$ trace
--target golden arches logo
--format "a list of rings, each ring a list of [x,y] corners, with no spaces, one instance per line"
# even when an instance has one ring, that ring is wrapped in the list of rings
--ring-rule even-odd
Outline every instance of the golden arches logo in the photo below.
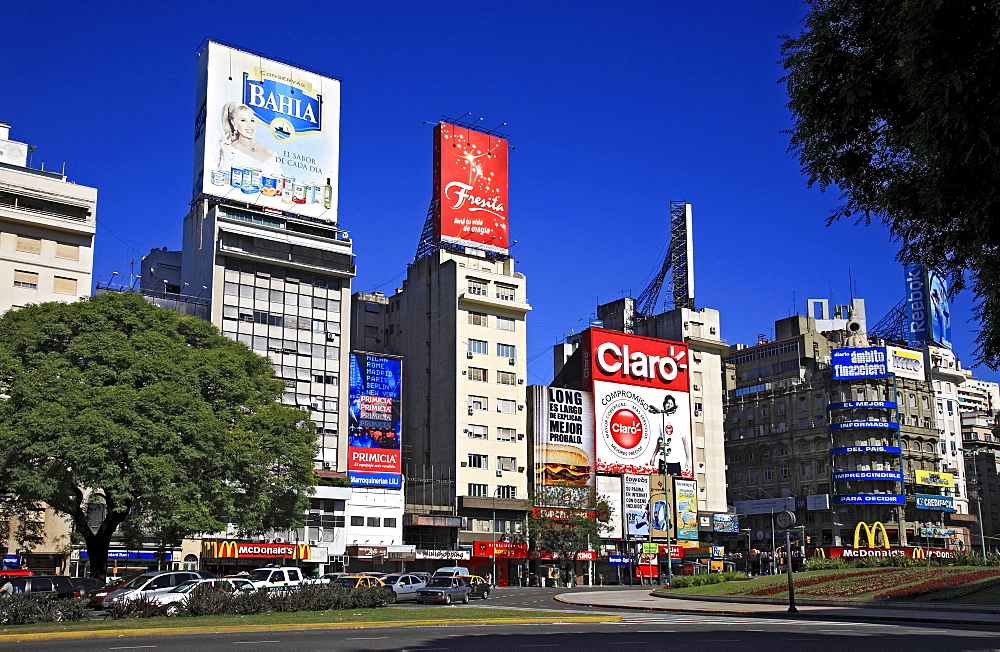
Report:
[[[307,544],[297,544],[296,547],[295,553],[293,558],[300,560],[307,560],[311,559],[311,547]]]
[[[883,544],[881,547],[889,550],[890,546],[888,536],[884,525],[881,521],[877,521],[870,526],[864,522],[858,522],[855,529],[854,536],[854,549],[860,548],[860,535],[863,528],[866,532],[868,541],[868,548],[878,548],[877,541],[877,535],[880,530]]]
[[[813,554],[814,558],[826,558],[826,550],[822,548],[816,548]]]
[[[915,559],[926,559],[927,554],[925,550],[921,548],[916,548],[913,550],[912,557]]]

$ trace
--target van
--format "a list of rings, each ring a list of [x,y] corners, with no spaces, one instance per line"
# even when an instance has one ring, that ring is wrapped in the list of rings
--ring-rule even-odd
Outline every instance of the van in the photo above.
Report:
[[[469,569],[466,567],[451,566],[453,567],[443,567],[439,568],[434,572],[433,577],[454,577],[460,575],[470,575]]]

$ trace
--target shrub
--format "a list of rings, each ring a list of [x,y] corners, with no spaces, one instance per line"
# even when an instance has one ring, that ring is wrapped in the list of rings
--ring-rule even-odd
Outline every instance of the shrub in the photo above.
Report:
[[[194,616],[228,614],[233,613],[234,595],[219,590],[207,585],[201,585],[192,589],[184,599],[181,608],[181,612]]]
[[[53,622],[85,620],[88,616],[85,600],[57,599],[49,595],[27,594],[15,594],[0,598],[0,624],[7,625],[17,625],[38,622]]]
[[[119,600],[105,606],[105,609],[113,619],[121,619],[146,618],[160,615],[162,609],[157,602],[151,599],[146,594],[142,594],[135,598],[131,599]]]
[[[359,587],[350,591],[347,597],[347,603],[344,608],[372,608],[384,606],[391,602],[391,595],[392,589],[387,587]]]
[[[268,610],[269,598],[267,590],[258,590],[256,591],[242,592],[232,595],[230,605],[231,613],[235,615],[254,615]]]

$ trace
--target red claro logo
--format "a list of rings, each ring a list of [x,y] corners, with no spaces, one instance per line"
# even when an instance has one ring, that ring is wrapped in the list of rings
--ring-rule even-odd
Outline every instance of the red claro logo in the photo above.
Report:
[[[636,414],[631,409],[619,409],[612,416],[609,422],[611,435],[615,442],[624,449],[633,449],[642,441],[644,432],[642,422]]]

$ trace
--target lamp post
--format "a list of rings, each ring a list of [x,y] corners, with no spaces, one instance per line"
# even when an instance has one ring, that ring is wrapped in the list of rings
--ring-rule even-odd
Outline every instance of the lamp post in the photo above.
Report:
[[[750,557],[751,535],[752,530],[749,528],[742,528],[739,532],[746,532],[747,538],[747,545],[746,556],[745,571],[748,577],[751,575],[750,570]]]
[[[982,481],[979,475],[978,470],[977,455],[984,450],[988,450],[988,447],[975,447],[971,450],[974,469],[974,474],[976,478],[977,498],[976,502],[977,506],[977,516],[979,523],[981,550],[984,562],[985,564],[986,556],[986,548],[983,523],[981,507],[982,497],[983,492]]]

